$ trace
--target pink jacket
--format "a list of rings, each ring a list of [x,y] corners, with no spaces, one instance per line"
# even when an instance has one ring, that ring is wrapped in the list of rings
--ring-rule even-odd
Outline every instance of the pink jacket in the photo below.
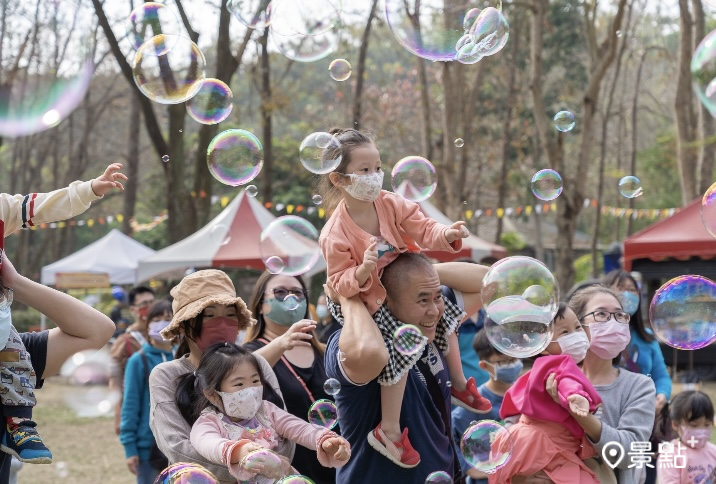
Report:
[[[555,423],[563,424],[578,441],[584,434],[583,430],[568,412],[569,404],[566,398],[577,393],[583,396],[590,402],[590,412],[594,412],[602,401],[598,393],[577,366],[569,355],[551,355],[537,358],[531,370],[520,377],[506,393],[500,411],[500,417],[504,419],[513,415],[522,414],[532,418]],[[558,389],[560,404],[555,403],[544,387],[550,373],[555,373]]]
[[[391,246],[388,251],[382,253],[379,246],[379,259],[377,267],[371,274],[363,286],[359,287],[356,278],[356,270],[362,264],[364,252],[368,247],[373,236],[360,228],[353,220],[347,210],[344,201],[340,203],[322,230],[319,241],[328,269],[328,278],[335,290],[344,297],[351,297],[358,294],[372,315],[378,310],[385,300],[386,292],[380,281],[381,270],[403,252],[424,249],[458,252],[462,249],[462,241],[458,239],[450,245],[444,235],[448,227],[425,216],[421,211],[419,205],[389,191],[382,191],[374,203],[379,221],[381,237]]]
[[[230,462],[233,449],[247,440],[251,441],[270,449],[275,449],[282,438],[291,440],[309,449],[316,450],[319,462],[326,467],[340,467],[346,462],[336,460],[322,449],[321,444],[325,439],[338,435],[322,427],[310,424],[292,415],[269,402],[264,400],[256,416],[261,426],[253,432],[230,420],[211,407],[205,410],[192,427],[190,438],[191,443],[197,452],[209,461],[228,467],[231,474],[239,480],[247,480],[253,478],[256,474],[239,467],[239,464]]]

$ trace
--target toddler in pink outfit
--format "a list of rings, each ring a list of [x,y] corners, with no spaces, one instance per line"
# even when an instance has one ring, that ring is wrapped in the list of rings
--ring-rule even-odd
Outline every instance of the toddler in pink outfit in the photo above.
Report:
[[[183,377],[177,389],[177,404],[183,415],[192,425],[190,440],[196,451],[209,461],[226,466],[238,482],[272,483],[276,480],[296,472],[285,458],[271,451],[277,448],[285,438],[318,452],[318,461],[326,467],[339,467],[345,464],[350,456],[350,446],[347,441],[328,429],[308,423],[292,415],[265,399],[272,390],[266,383],[256,358],[248,351],[232,343],[219,343],[208,348],[203,354],[197,370]]]
[[[400,430],[400,413],[408,372],[421,356],[422,352],[399,353],[395,348],[394,333],[403,323],[385,314],[386,292],[380,280],[383,269],[402,252],[426,249],[458,252],[462,247],[462,240],[470,235],[461,221],[449,226],[440,224],[424,215],[417,204],[381,189],[384,175],[379,152],[371,138],[356,130],[331,130],[340,142],[340,147],[326,148],[323,154],[324,160],[341,160],[337,168],[322,178],[320,188],[326,210],[335,209],[323,229],[319,241],[327,266],[329,282],[337,293],[347,298],[358,295],[373,316],[381,331],[389,356],[388,364],[377,380],[381,385],[381,422],[368,436],[369,445],[400,467],[413,468],[419,464],[421,458],[409,442],[407,429]],[[453,403],[477,413],[485,413],[491,409],[491,403],[479,394],[474,379],[464,379],[456,331],[459,321],[444,318],[437,322],[435,345],[445,353],[452,386]],[[330,300],[328,304],[336,319],[342,322],[340,311]],[[442,299],[436,302],[416,301],[421,304],[443,304]]]

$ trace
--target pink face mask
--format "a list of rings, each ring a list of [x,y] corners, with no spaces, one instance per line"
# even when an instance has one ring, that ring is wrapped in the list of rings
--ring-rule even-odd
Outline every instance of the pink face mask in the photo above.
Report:
[[[604,359],[612,359],[619,355],[628,345],[631,337],[629,325],[620,323],[613,319],[602,323],[593,323],[589,325],[591,340],[589,349],[598,357]]]
[[[202,352],[213,344],[226,342],[235,343],[239,329],[238,322],[234,319],[222,316],[216,317],[203,321],[201,335],[195,339],[196,344]]]
[[[683,443],[691,448],[698,449],[703,448],[710,439],[713,428],[711,426],[704,428],[692,428],[681,426],[682,435],[681,436],[681,440]]]

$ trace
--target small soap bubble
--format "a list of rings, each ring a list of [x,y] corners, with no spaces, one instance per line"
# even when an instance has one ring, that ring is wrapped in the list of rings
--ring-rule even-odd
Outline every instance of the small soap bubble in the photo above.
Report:
[[[308,416],[308,421],[313,424],[330,429],[334,428],[338,422],[338,411],[334,402],[326,399],[321,399],[314,402],[309,409]]]
[[[254,185],[248,185],[245,190],[247,196],[252,197],[252,198],[257,196],[258,192],[258,188]]]
[[[413,355],[422,351],[426,343],[427,338],[424,337],[420,329],[413,325],[404,325],[395,330],[393,337],[395,350],[404,355]]]
[[[230,241],[230,231],[228,227],[222,224],[218,224],[211,227],[209,234],[209,237],[212,242],[217,243],[221,246],[227,245]]]
[[[702,198],[701,215],[702,222],[707,231],[711,234],[712,237],[716,238],[716,183],[714,183],[705,193]]]
[[[321,205],[323,201],[323,199],[320,195],[316,194],[312,196],[312,203],[315,205]]]
[[[215,476],[207,469],[195,463],[190,463],[182,462],[171,465],[163,470],[158,476],[153,484],[218,484],[219,482]]]
[[[437,175],[434,167],[430,161],[422,157],[416,156],[409,156],[398,161],[394,167],[391,174],[392,180],[392,185],[394,192],[406,199],[415,202],[419,202],[428,199],[434,192],[437,186]]]
[[[263,148],[258,138],[248,131],[237,129],[230,129],[217,134],[208,146],[207,153],[207,164],[212,175],[221,183],[231,186],[239,186],[247,184],[257,177],[263,166]]]
[[[325,381],[324,386],[324,391],[329,395],[333,396],[339,393],[341,388],[340,382],[334,378],[330,378]]]
[[[637,177],[633,176],[624,176],[619,182],[619,190],[622,196],[629,198],[637,198],[643,194],[643,189],[640,181]]]
[[[534,195],[539,199],[545,201],[550,201],[556,199],[563,192],[563,180],[559,173],[550,169],[544,169],[539,171],[532,177],[531,184],[531,189]]]
[[[454,145],[459,148],[462,148],[464,145],[464,140],[461,138],[456,138],[454,141]]]
[[[259,249],[262,259],[270,271],[269,265],[274,266],[277,262],[273,258],[278,256],[282,268],[281,273],[285,275],[295,276],[300,275],[310,270],[320,258],[321,252],[318,243],[319,232],[309,221],[297,216],[288,215],[277,218],[264,228],[260,236]]]
[[[554,117],[554,125],[557,130],[561,132],[569,132],[574,128],[576,123],[574,114],[568,111],[559,111]]]
[[[468,427],[460,441],[460,450],[467,464],[480,471],[487,473],[493,473],[506,465],[511,456],[514,445],[512,438],[507,429],[494,420],[483,420]]]
[[[294,311],[299,308],[300,304],[299,300],[295,295],[291,294],[287,296],[284,298],[285,309],[289,311]]]
[[[425,484],[453,484],[453,480],[451,476],[447,472],[443,471],[437,471],[428,475],[425,481]]]
[[[335,59],[330,63],[329,67],[329,71],[332,79],[340,82],[345,81],[351,77],[352,71],[352,66],[347,60],[343,59]]]
[[[346,359],[346,354],[343,352],[339,350],[337,354],[338,359],[340,362],[344,362]]]
[[[164,155],[162,156],[162,160],[164,163],[168,163],[170,161],[170,157],[168,155]]]
[[[337,168],[341,162],[342,158],[342,146],[339,140],[334,136],[325,132],[316,132],[307,136],[302,142],[299,149],[299,157],[301,162],[306,169],[315,174],[326,174],[331,172]]]
[[[268,257],[265,262],[264,261],[267,271],[273,274],[280,274],[284,270],[285,266],[281,257],[275,256]]]

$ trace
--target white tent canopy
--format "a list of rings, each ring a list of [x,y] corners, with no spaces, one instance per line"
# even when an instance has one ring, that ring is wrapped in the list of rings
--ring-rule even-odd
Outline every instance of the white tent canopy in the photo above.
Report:
[[[153,255],[154,251],[116,229],[112,229],[107,235],[78,251],[60,260],[42,268],[41,277],[41,282],[46,285],[55,285],[55,275],[59,273],[86,273],[109,274],[110,284],[136,284],[138,280],[137,274],[138,260]]]

